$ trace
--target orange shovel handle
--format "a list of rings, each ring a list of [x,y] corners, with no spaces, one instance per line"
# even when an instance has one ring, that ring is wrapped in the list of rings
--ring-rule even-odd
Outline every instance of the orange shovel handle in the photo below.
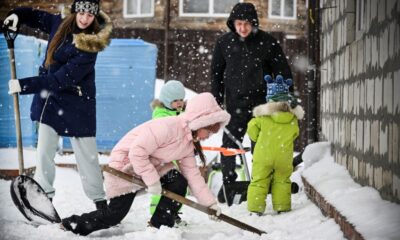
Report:
[[[245,150],[229,148],[218,147],[206,146],[202,146],[202,149],[208,151],[217,151],[221,152],[224,156],[232,156],[244,153],[246,152]]]

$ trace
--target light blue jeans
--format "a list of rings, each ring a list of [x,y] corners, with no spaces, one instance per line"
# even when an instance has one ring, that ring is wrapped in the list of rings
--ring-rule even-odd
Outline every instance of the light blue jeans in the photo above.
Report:
[[[75,156],[78,170],[80,176],[84,191],[88,198],[95,202],[105,199],[105,194],[103,186],[103,180],[98,158],[97,147],[95,137],[84,137],[78,138],[74,137],[70,137],[70,139]],[[53,185],[55,177],[55,164],[54,160],[57,149],[58,141],[60,137],[53,128],[45,124],[39,123],[37,154],[36,152],[37,163],[34,178],[44,190],[51,199],[55,194],[55,189]]]

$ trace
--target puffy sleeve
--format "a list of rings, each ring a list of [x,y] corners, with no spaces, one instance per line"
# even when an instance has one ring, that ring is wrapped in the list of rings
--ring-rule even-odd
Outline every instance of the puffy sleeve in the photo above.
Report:
[[[216,202],[215,198],[208,187],[204,179],[201,175],[200,171],[196,163],[194,156],[189,156],[185,158],[178,161],[178,165],[183,175],[187,180],[190,188],[194,196],[195,196],[199,203],[205,206],[210,206]]]
[[[22,89],[21,94],[25,94],[38,93],[44,90],[52,91],[54,92],[61,91],[71,86],[79,84],[85,78],[87,74],[94,70],[95,62],[96,64],[97,53],[91,53],[77,50],[76,54],[71,56],[66,63],[55,72],[44,75],[18,79]]]
[[[258,136],[261,128],[259,119],[257,118],[252,118],[248,123],[247,129],[247,133],[252,142],[257,142]]]
[[[154,152],[169,139],[167,127],[165,126],[155,128],[155,124],[149,124],[145,126],[142,126],[138,135],[135,139],[131,144],[128,155],[130,161],[136,174],[140,176],[146,185],[150,185],[161,179],[154,165],[150,161],[150,155]]]
[[[51,32],[51,28],[55,26],[56,28],[59,24],[55,25],[57,22],[61,22],[61,18],[60,15],[55,15],[41,10],[35,9],[28,7],[21,7],[11,10],[8,14],[8,15],[15,14],[18,16],[18,25],[23,24],[31,28],[36,28],[48,34]]]
[[[217,103],[221,106],[223,105],[224,95],[225,86],[224,85],[224,73],[226,65],[226,64],[221,47],[219,42],[218,40],[215,46],[212,58],[211,67],[211,74],[212,78],[211,87],[211,92],[214,96],[216,99]]]

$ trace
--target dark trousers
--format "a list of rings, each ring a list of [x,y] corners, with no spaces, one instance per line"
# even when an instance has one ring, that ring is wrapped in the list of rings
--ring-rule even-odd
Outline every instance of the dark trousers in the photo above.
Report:
[[[237,139],[242,142],[247,129],[247,124],[250,120],[252,116],[251,109],[246,106],[246,108],[228,109],[228,110],[231,115],[231,119],[229,123],[226,127],[231,133]],[[225,156],[221,154],[221,165],[223,178],[223,182],[226,183],[234,182],[238,176],[235,171],[236,165],[236,161],[235,163],[236,156]],[[230,139],[228,135],[224,133],[222,140],[222,146],[226,148],[240,148],[232,139]]]
[[[135,197],[137,193],[131,193],[120,196],[111,199],[107,209],[94,211],[80,215],[73,215],[62,220],[62,223],[66,230],[68,230],[80,235],[87,235],[95,231],[108,228],[119,224],[128,213]],[[153,227],[159,228],[161,225],[165,225],[169,227],[173,227],[175,222],[175,217],[181,205],[181,204],[163,196],[162,196],[158,205],[150,221]],[[170,191],[183,196],[185,195],[187,186],[187,180],[176,170],[172,170],[160,178],[161,183],[163,188]]]

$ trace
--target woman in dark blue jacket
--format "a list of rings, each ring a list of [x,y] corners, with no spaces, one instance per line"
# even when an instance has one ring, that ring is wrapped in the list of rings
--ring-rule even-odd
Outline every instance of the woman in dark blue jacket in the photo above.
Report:
[[[72,4],[70,14],[63,19],[61,15],[57,15],[31,8],[16,8],[10,12],[3,24],[11,28],[23,24],[29,27],[37,29],[49,34],[48,45],[45,59],[39,70],[39,76],[9,80],[9,94],[19,93],[24,94],[34,94],[31,110],[31,120],[39,122],[37,154],[38,161],[34,178],[43,188],[51,199],[55,193],[53,186],[55,175],[55,165],[54,160],[59,136],[69,136],[75,155],[84,190],[87,196],[95,202],[97,207],[106,205],[105,197],[95,138],[96,132],[96,108],[95,65],[98,52],[103,50],[109,43],[112,26],[110,19],[104,12],[99,11],[99,0],[88,0],[82,1],[76,0]]]

